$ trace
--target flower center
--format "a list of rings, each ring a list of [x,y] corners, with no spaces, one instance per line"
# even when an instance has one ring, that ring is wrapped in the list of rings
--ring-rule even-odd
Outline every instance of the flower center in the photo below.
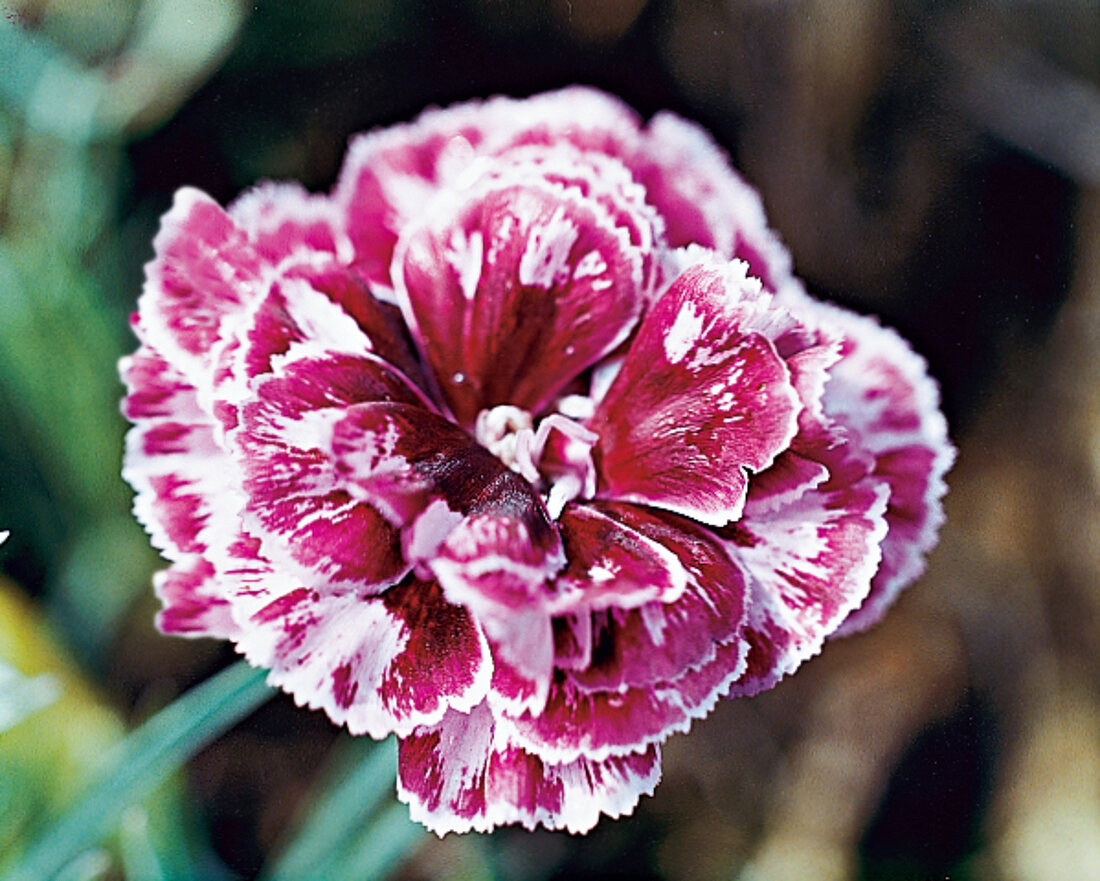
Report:
[[[526,453],[519,450],[521,443],[526,450],[533,435],[533,421],[529,411],[510,405],[499,405],[490,409],[479,411],[475,424],[475,439],[511,469],[518,472],[531,479],[524,471],[521,461],[527,457]]]
[[[511,405],[500,405],[479,412],[475,424],[475,439],[511,469],[524,477],[543,493],[549,515],[555,520],[569,501],[579,497],[591,497],[596,491],[596,472],[591,452],[598,440],[598,435],[583,426],[578,420],[591,415],[587,399],[574,400],[575,395],[560,401],[560,412],[551,413],[540,421],[536,432],[531,414],[527,411]]]

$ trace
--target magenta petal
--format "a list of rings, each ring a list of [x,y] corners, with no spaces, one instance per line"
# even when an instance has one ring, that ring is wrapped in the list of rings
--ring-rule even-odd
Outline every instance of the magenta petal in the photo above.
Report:
[[[881,480],[869,475],[865,456],[854,446],[839,443],[820,452],[831,478],[816,490],[777,507],[774,497],[757,504],[751,494],[742,520],[724,530],[730,555],[745,573],[751,598],[744,636],[751,643],[746,674],[733,686],[733,695],[750,695],[769,688],[817,652],[840,623],[865,599],[880,559],[880,543],[886,531],[885,510],[888,489]]]
[[[503,130],[493,142],[503,144],[500,150],[535,144],[542,145],[570,144],[584,151],[625,159],[634,148],[639,136],[639,119],[632,109],[612,96],[584,86],[574,86],[536,96],[522,101],[504,101],[492,108],[508,121],[511,131]],[[488,102],[489,107],[497,102]]]
[[[790,259],[777,237],[768,227],[760,197],[731,167],[728,158],[703,128],[669,113],[658,113],[646,128],[641,146],[627,163],[666,222],[668,243],[673,247],[699,245],[747,262],[750,275],[761,280],[766,290],[776,291],[790,279]]]
[[[497,722],[511,739],[547,762],[557,764],[571,762],[583,757],[601,760],[610,756],[642,751],[676,733],[689,730],[693,716],[674,688],[635,688],[620,692],[606,691],[590,692],[580,689],[571,677],[558,674],[552,682],[544,708],[538,715],[526,714],[517,717],[502,715]]]
[[[346,228],[355,250],[353,266],[369,283],[389,286],[393,251],[400,230],[419,214],[439,186],[460,172],[471,162],[492,124],[480,111],[480,105],[471,104],[425,113],[414,123],[360,136],[351,143],[334,197],[346,213]]]
[[[335,428],[345,417],[348,406],[355,401],[390,400],[420,401],[419,395],[392,368],[370,356],[333,355],[293,361],[256,386],[255,397],[241,409],[241,425],[231,436],[242,460],[248,527],[264,539],[264,555],[291,568],[306,584],[324,590],[334,587],[355,587],[372,590],[391,584],[409,569],[401,554],[400,533],[384,518],[385,511],[358,496],[343,477],[334,458]]]
[[[885,515],[889,530],[882,544],[883,561],[866,602],[844,622],[842,633],[859,632],[877,621],[901,591],[924,571],[924,556],[936,543],[938,530],[944,519],[942,498],[946,492],[945,474],[954,462],[955,450],[948,439],[946,422],[939,408],[939,394],[935,382],[928,376],[926,363],[895,332],[881,327],[876,321],[828,305],[815,304],[823,319],[845,334],[841,360],[832,371],[824,400],[826,412],[856,433],[858,443],[874,457],[874,473],[890,486],[890,500]]]
[[[527,525],[533,518],[519,519],[499,511],[470,515],[452,530],[434,558],[427,563],[443,582],[449,593],[474,607],[482,615],[522,616],[536,608],[545,616],[553,602],[553,588],[547,583],[566,562],[558,536],[553,532],[534,532]]]
[[[829,476],[828,469],[821,463],[790,448],[778,456],[772,466],[753,476],[749,491],[751,496],[762,504],[769,503],[775,507],[782,507],[806,493],[820,486]]]
[[[591,616],[591,661],[585,667],[571,671],[570,678],[584,691],[621,691],[628,687],[644,687],[676,679],[686,670],[711,661],[717,645],[737,639],[744,624],[747,606],[747,585],[738,567],[734,565],[713,533],[688,520],[670,514],[628,505],[603,505],[600,510],[659,543],[673,554],[688,576],[686,588],[674,602],[651,601],[635,609],[616,608],[602,615]]]
[[[655,599],[666,603],[676,600],[683,592],[688,580],[688,574],[677,557],[660,543],[592,506],[569,505],[558,519],[568,563],[555,579],[555,612],[634,608]]]
[[[522,525],[528,542],[543,556],[560,554],[560,540],[539,496],[530,483],[507,467],[457,426],[437,414],[402,402],[379,402],[351,407],[333,429],[334,464],[346,485],[357,488],[367,498],[376,499],[379,507],[401,513],[400,524],[405,525],[433,499],[441,499],[450,511],[469,517],[484,515]]]
[[[235,465],[217,443],[214,424],[198,404],[194,387],[158,354],[144,346],[121,363],[122,375],[130,391],[122,409],[136,423],[127,435],[123,477],[135,488],[134,513],[150,534],[153,544],[173,561],[204,552],[219,541],[218,535],[233,531],[240,507],[231,489],[239,480]]]
[[[572,674],[554,677],[543,711],[538,714],[502,715],[497,722],[505,733],[526,750],[551,763],[575,761],[579,758],[600,759],[642,751],[662,742],[674,733],[687,733],[693,721],[709,714],[717,703],[744,674],[752,646],[746,639],[735,638],[723,643],[712,644],[704,662],[699,667],[680,670],[674,679],[640,687],[630,687],[617,691],[588,691],[581,688]]]
[[[571,144],[581,149],[621,157],[625,145],[638,138],[638,121],[632,111],[619,101],[591,89],[576,87],[522,101],[500,98],[426,111],[415,122],[360,136],[351,143],[334,198],[346,211],[346,228],[355,248],[354,266],[369,282],[388,285],[392,253],[400,231],[418,216],[433,194],[456,180],[478,156],[497,155],[523,146]]]
[[[123,358],[120,363],[121,378],[128,388],[122,407],[123,416],[136,423],[148,421],[167,421],[183,424],[210,423],[209,418],[198,404],[195,387],[160,355],[144,344],[132,355]]]
[[[228,215],[248,236],[255,250],[264,260],[273,265],[290,256],[311,252],[329,253],[344,263],[350,262],[352,255],[351,243],[343,229],[343,218],[341,209],[327,196],[310,194],[298,184],[264,182],[239,197],[227,209]]]
[[[322,417],[313,414],[324,412],[341,417],[355,404],[393,402],[418,408],[425,403],[423,397],[397,369],[370,353],[356,354],[324,351],[319,354],[285,362],[271,375],[254,384],[253,399],[245,405],[243,421],[266,438],[292,445],[298,435],[294,423],[308,420],[319,421]]]
[[[544,537],[533,534],[524,521],[497,514],[477,514],[467,518],[452,531],[428,566],[443,586],[448,598],[471,609],[494,642],[498,655],[525,677],[536,682],[536,693],[543,693],[552,668],[553,639],[548,605],[552,602],[551,579],[564,563],[564,556],[556,532]]]
[[[685,271],[647,314],[610,389],[600,403],[589,427],[601,436],[595,451],[602,497],[659,506],[715,526],[740,517],[750,472],[768,467],[795,435],[800,404],[789,370],[766,335],[770,323],[790,321],[784,310],[772,309],[754,284],[738,273],[739,264],[730,264],[724,272],[707,265]]]
[[[492,716],[484,706],[465,716],[451,712],[437,725],[417,731],[399,742],[398,797],[410,805],[410,816],[442,836],[448,832],[487,831],[495,826],[516,823],[533,830],[537,825],[578,833],[588,831],[602,815],[617,817],[631,813],[641,795],[651,794],[660,776],[660,756],[657,748],[598,761],[583,757],[569,763],[551,765],[502,738],[494,729]]]
[[[355,406],[334,428],[333,445],[336,467],[345,487],[387,514],[392,523],[411,529],[412,538],[405,543],[406,554],[416,553],[410,561],[423,567],[440,581],[449,600],[471,608],[506,658],[529,676],[548,676],[553,653],[548,608],[552,597],[548,582],[565,562],[560,537],[535,489],[456,426],[434,413],[407,405],[382,403]],[[421,529],[421,521],[431,515],[432,524]]]
[[[345,724],[352,733],[381,738],[392,732],[406,734],[418,726],[437,722],[450,707],[466,712],[483,699],[492,670],[487,644],[467,611],[446,602],[436,584],[410,579],[374,598],[349,594],[325,597],[305,589],[290,592],[254,612],[237,645],[252,663],[273,668],[269,680],[293,695],[299,704],[322,709],[338,724]]]
[[[231,407],[235,420],[237,406],[251,395],[257,377],[274,372],[287,372],[296,379],[287,392],[292,400],[302,397],[306,384],[312,388],[307,400],[311,407],[319,409],[368,400],[400,400],[435,408],[412,379],[421,375],[394,322],[399,320],[393,307],[376,302],[342,272],[324,272],[313,267],[295,267],[277,281],[266,295],[256,301],[233,347],[227,347],[223,358],[226,369],[218,373],[217,399]],[[349,305],[333,298],[341,294],[353,301]],[[364,322],[370,327],[371,336],[364,330]],[[327,289],[317,290],[322,283]]]
[[[290,495],[281,498],[270,483],[260,487],[257,481],[250,481],[251,494],[245,522],[265,536],[278,536],[278,541],[265,541],[264,550],[274,560],[288,565],[309,584],[323,591],[336,588],[356,588],[369,591],[379,590],[401,578],[410,568],[401,555],[400,535],[377,510],[352,498],[343,490],[335,489],[326,493],[309,491],[286,481],[283,486]]]
[[[499,646],[492,644],[494,666],[493,675],[487,699],[494,713],[506,712],[515,715],[527,712],[536,714],[541,712],[545,704],[550,682],[550,664],[544,660],[542,669],[533,674],[527,673],[522,667],[511,664]],[[530,651],[524,653],[524,659],[530,662]],[[526,646],[530,649],[530,639]]]
[[[792,375],[792,382],[798,393],[803,407],[799,415],[799,429],[789,448],[778,455],[772,465],[752,478],[749,492],[758,507],[770,505],[779,508],[821,485],[829,476],[828,468],[814,457],[814,449],[822,443],[827,443],[832,421],[825,415],[823,405],[824,389],[829,378],[829,371],[839,358],[839,346],[829,343],[811,345],[785,358]]]
[[[689,586],[675,603],[650,602],[634,610],[613,609],[592,614],[591,665],[581,669],[559,669],[552,682],[545,706],[539,714],[506,714],[500,722],[516,741],[549,762],[570,761],[579,756],[600,757],[638,750],[689,728],[692,720],[704,716],[742,673],[749,645],[741,636],[746,619],[746,583],[713,534],[693,522],[668,513],[650,511],[625,504],[601,508],[672,551],[689,574]]]
[[[423,353],[459,423],[470,427],[479,411],[505,402],[537,413],[571,379],[621,342],[636,320],[643,303],[641,258],[627,235],[597,202],[582,198],[576,190],[552,186],[534,174],[517,172],[503,179],[492,179],[448,205],[439,205],[426,222],[403,232],[394,260],[397,291]]]
[[[262,264],[247,236],[211,198],[194,189],[182,189],[177,192],[172,209],[162,219],[161,228],[154,242],[156,256],[146,267],[146,282],[139,305],[142,322],[149,343],[191,376],[208,366],[210,353],[222,335],[222,325],[227,316],[235,314],[261,290]]]
[[[564,615],[553,618],[552,625],[554,640],[554,666],[564,670],[583,670],[591,664],[593,655],[593,633],[592,614],[588,612]],[[511,715],[519,715],[519,711],[508,710]]]
[[[366,339],[370,351],[396,368],[420,389],[427,390],[428,385],[400,310],[395,304],[378,300],[354,273],[332,263],[310,261],[288,268],[285,274],[288,279],[300,279],[308,283],[310,288],[320,292],[356,322]],[[321,329],[314,326],[312,340],[317,341],[316,330]]]
[[[738,637],[715,645],[713,655],[707,662],[696,668],[689,668],[676,678],[656,687],[659,693],[670,692],[676,695],[685,712],[693,719],[705,718],[714,708],[719,699],[729,696],[732,685],[744,675],[752,648],[751,642],[741,634]]]
[[[196,556],[179,562],[154,576],[154,588],[163,608],[157,615],[156,623],[161,632],[190,637],[236,638],[239,630],[232,616],[230,604],[222,594],[213,565],[204,559]]]

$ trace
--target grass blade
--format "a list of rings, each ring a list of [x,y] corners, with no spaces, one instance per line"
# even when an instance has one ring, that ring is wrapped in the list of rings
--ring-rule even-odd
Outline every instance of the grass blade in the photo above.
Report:
[[[90,787],[72,808],[58,819],[29,849],[21,864],[8,876],[7,881],[44,881],[52,878],[75,857],[94,846],[116,827],[124,810],[147,796],[199,749],[249,714],[274,693],[264,682],[266,671],[254,669],[242,660],[217,674],[171,703],[124,739]]]
[[[263,876],[268,881],[294,881],[311,875],[321,863],[330,859],[333,853],[341,851],[349,839],[369,825],[371,816],[383,799],[393,795],[396,759],[396,749],[392,739],[376,744],[362,739],[350,742],[327,776],[327,782],[303,822],[297,835],[284,852],[270,873]]]
[[[357,840],[353,840],[346,849],[338,854],[320,876],[333,881],[382,881],[427,838],[426,830],[409,819],[407,806],[401,803],[394,803],[385,809],[366,826]]]

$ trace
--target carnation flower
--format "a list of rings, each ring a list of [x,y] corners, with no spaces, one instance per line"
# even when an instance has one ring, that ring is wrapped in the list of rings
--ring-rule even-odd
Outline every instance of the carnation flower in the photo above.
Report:
[[[894,332],[805,294],[755,195],[702,130],[668,113],[643,123],[617,99],[576,87],[526,100],[497,99],[426,112],[416,122],[357,137],[331,195],[311,195],[294,184],[262,184],[225,210],[198,190],[181,190],[163,221],[134,324],[141,348],[123,363],[130,431],[124,473],[136,491],[135,512],[171,565],[155,579],[165,633],[227,638],[275,684],[356,734],[399,739],[398,792],[415,818],[440,834],[512,823],[585,832],[603,815],[626,815],[659,781],[661,742],[708,713],[720,697],[756,695],[792,672],[831,636],[868,627],[919,573],[942,519],[943,476],[954,456],[925,365]]]

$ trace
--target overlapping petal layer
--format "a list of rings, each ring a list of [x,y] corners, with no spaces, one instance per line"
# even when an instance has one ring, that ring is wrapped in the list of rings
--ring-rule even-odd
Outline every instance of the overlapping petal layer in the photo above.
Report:
[[[225,210],[196,190],[182,190],[162,224],[134,325],[142,346],[122,364],[130,420],[124,474],[136,490],[135,512],[171,565],[155,580],[164,632],[226,638],[297,700],[361,734],[400,737],[398,790],[413,816],[441,834],[513,823],[585,832],[602,816],[627,815],[660,778],[660,743],[707,714],[722,695],[754,695],[792,672],[834,635],[867,627],[920,572],[942,518],[943,478],[953,454],[926,365],[892,331],[806,296],[756,196],[703,131],[666,113],[645,124],[625,104],[591,89],[573,88],[523,101],[504,98],[428,112],[415,122],[356,138],[332,195],[311,195],[296,185],[262,184]]]
[[[631,813],[641,795],[652,793],[659,779],[660,761],[658,747],[599,760],[584,757],[568,762],[551,764],[514,743],[503,733],[486,704],[467,715],[448,713],[439,725],[423,728],[399,743],[398,796],[410,805],[410,816],[443,834],[450,831],[487,831],[498,825],[518,823],[532,830],[537,825],[574,832],[587,832],[602,815],[617,817]]]
[[[447,403],[460,425],[471,426],[478,412],[503,403],[538,412],[563,385],[621,342],[635,321],[644,298],[641,256],[628,233],[597,201],[547,181],[537,167],[462,192],[454,205],[437,206],[428,223],[402,232],[395,258],[397,293]]]
[[[617,375],[597,409],[590,426],[601,437],[595,451],[602,497],[658,505],[718,527],[740,517],[750,471],[764,470],[789,445],[796,431],[800,402],[787,365],[763,331],[770,322],[784,320],[786,315],[746,301],[759,299],[759,283],[747,278],[737,263],[725,274],[701,268],[685,271],[646,315]]]

